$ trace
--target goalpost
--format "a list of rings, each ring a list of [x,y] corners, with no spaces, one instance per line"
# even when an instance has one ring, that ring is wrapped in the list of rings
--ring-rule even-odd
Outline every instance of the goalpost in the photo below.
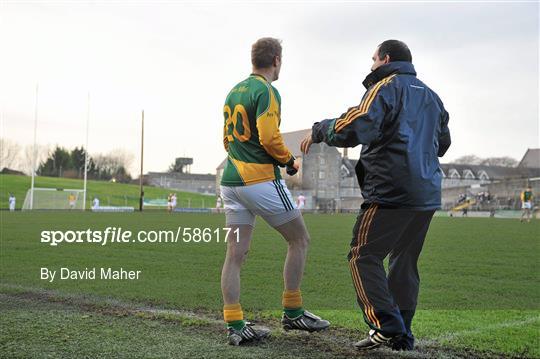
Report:
[[[86,141],[85,148],[83,190],[76,189],[35,188],[37,149],[36,145],[37,141],[38,106],[39,92],[39,84],[36,83],[34,122],[34,137],[31,176],[31,187],[27,192],[23,205],[22,210],[43,209],[73,209],[86,210],[86,204],[88,164],[88,146],[89,132],[90,110],[90,92],[88,92],[87,101],[86,136]]]
[[[85,190],[78,189],[44,188],[35,188],[28,190],[21,210],[56,210],[60,209],[69,210],[85,210]]]

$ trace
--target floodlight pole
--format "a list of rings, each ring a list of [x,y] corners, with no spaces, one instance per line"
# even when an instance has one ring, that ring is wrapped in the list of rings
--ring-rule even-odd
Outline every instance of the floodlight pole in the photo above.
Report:
[[[140,194],[139,209],[142,213],[143,209],[143,200],[144,196],[143,183],[143,164],[144,144],[144,110],[142,110],[141,134],[141,157],[140,172],[140,176],[139,180],[140,184]]]
[[[31,177],[31,181],[30,204],[30,210],[34,209],[33,208],[34,191],[35,179],[35,172],[37,152],[36,144],[37,136],[37,131],[38,109],[38,100],[39,84],[36,82],[35,104],[34,123],[34,132],[33,155],[32,162]]]
[[[87,102],[87,113],[86,134],[85,154],[84,175],[84,181],[83,190],[84,188],[83,197],[83,206],[82,210],[85,211],[86,207],[87,187],[87,181],[88,159],[88,147],[89,131],[90,109],[90,93],[88,93]]]

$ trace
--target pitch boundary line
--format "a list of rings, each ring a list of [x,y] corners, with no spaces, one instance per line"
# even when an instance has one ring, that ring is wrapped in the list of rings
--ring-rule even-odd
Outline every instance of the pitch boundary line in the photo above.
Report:
[[[202,311],[198,312],[189,310],[157,308],[134,302],[127,302],[109,297],[103,297],[91,294],[86,295],[67,293],[55,290],[4,283],[0,283],[0,289],[8,288],[16,291],[5,293],[0,292],[0,297],[13,297],[25,300],[55,303],[105,315],[123,316],[127,314],[143,319],[173,321],[188,325],[195,323],[202,326],[223,327],[223,320]],[[278,321],[263,319],[256,322],[272,328],[274,338],[296,342],[300,345],[306,345],[312,348],[324,348],[326,352],[333,353],[334,357],[356,357],[361,354],[352,347],[352,343],[363,336],[364,332],[340,327],[332,328],[321,333],[312,333],[296,332],[283,335],[279,330]],[[419,347],[411,352],[395,352],[388,348],[382,348],[370,353],[369,358],[433,358],[436,353],[438,358],[467,358],[476,357],[491,358],[501,358],[506,356],[499,353],[477,352],[473,349],[461,350],[443,346],[439,341],[448,337],[444,335],[433,339],[421,339],[417,340]],[[501,323],[505,326],[511,326],[517,322],[523,324],[523,322],[540,320],[540,316],[526,320]],[[479,329],[471,330],[473,332],[488,328],[488,325]],[[455,333],[462,336],[466,331]],[[498,326],[493,324],[490,328]],[[455,337],[447,335],[451,339]]]

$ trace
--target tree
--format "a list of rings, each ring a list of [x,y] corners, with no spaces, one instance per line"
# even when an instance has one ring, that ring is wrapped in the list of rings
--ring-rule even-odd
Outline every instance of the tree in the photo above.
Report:
[[[79,173],[78,177],[82,177],[84,175],[85,157],[86,153],[83,147],[80,148],[76,147],[71,151],[70,155],[73,168]]]
[[[58,177],[62,177],[64,171],[73,169],[73,164],[72,159],[70,153],[66,149],[62,147],[56,146],[49,156],[45,161],[40,164],[37,172],[41,175],[46,176]]]
[[[495,166],[514,167],[518,165],[518,161],[513,158],[505,156],[501,157],[494,157],[482,158],[472,154],[468,155],[462,156],[454,160],[452,163],[459,164],[476,165]]]
[[[76,170],[78,178],[83,178],[84,176],[85,159],[86,155],[86,150],[81,146],[80,148],[76,147],[72,150],[70,154],[74,170]],[[96,171],[95,164],[91,156],[88,154],[88,164],[87,169],[88,173],[88,177],[92,177]]]
[[[17,162],[21,148],[18,143],[0,137],[0,168],[8,168],[13,169],[17,164]]]
[[[93,157],[95,161],[95,172],[98,179],[109,180],[114,179],[120,182],[127,182],[131,181],[131,177],[127,169],[133,159],[133,155],[126,151],[122,150],[114,150],[106,154],[98,154]]]
[[[464,155],[466,156],[462,156],[454,160],[452,163],[456,164],[460,164],[477,165],[481,164],[481,163],[483,159],[475,155]]]
[[[515,159],[507,156],[502,156],[504,157],[491,157],[484,159],[481,163],[482,165],[491,166],[515,167],[517,166],[519,162]]]
[[[32,168],[34,157],[34,145],[27,145],[24,149],[19,157],[18,165],[20,170],[31,176],[32,173]],[[49,145],[37,145],[35,150],[36,154],[36,162],[35,160],[36,167],[38,166],[48,158],[50,151]]]

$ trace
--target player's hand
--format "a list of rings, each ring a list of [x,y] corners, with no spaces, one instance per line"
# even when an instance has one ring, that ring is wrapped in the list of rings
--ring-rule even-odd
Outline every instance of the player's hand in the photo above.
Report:
[[[310,131],[308,135],[302,140],[300,147],[302,153],[304,154],[308,154],[310,148],[313,143],[312,138],[312,132]]]
[[[299,159],[296,158],[294,161],[292,166],[287,166],[286,170],[287,174],[291,176],[295,175],[298,171],[300,167],[300,163]]]

